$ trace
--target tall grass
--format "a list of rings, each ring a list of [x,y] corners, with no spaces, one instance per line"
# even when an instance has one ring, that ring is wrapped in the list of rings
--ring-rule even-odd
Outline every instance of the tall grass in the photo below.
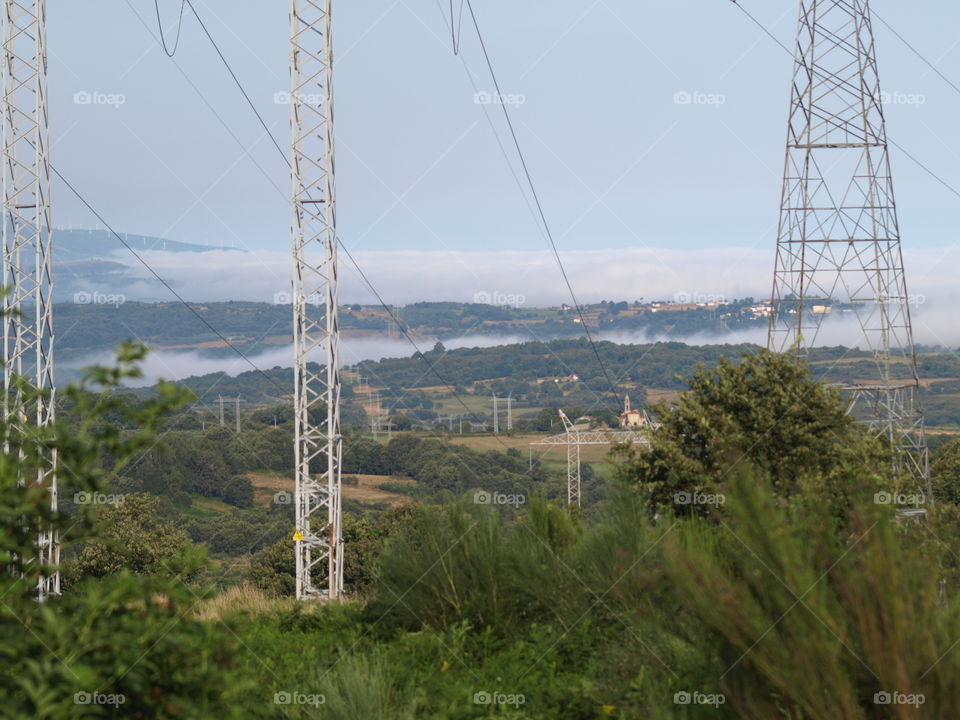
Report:
[[[556,615],[555,595],[562,587],[577,582],[564,568],[564,558],[577,541],[579,529],[564,509],[536,499],[517,522],[508,522],[497,508],[460,503],[442,508],[421,508],[408,530],[391,540],[380,557],[375,570],[376,593],[369,610],[373,616],[386,616],[407,627],[449,628],[465,620],[477,628],[489,627],[504,631],[519,624]]]
[[[954,524],[941,524],[934,514],[922,525],[899,523],[890,508],[855,495],[846,518],[818,508],[816,487],[787,501],[772,492],[773,483],[754,471],[743,471],[726,484],[726,505],[707,518],[662,516],[652,521],[642,499],[629,492],[614,496],[602,516],[586,530],[561,508],[537,502],[512,520],[489,508],[461,506],[425,511],[382,556],[377,600],[370,607],[409,628],[449,629],[462,622],[505,643],[537,634],[536,626],[556,628],[549,662],[582,664],[599,694],[621,697],[620,717],[698,716],[705,709],[673,705],[674,692],[723,693],[727,702],[709,717],[864,720],[868,718],[953,718],[960,698],[960,593],[943,592],[942,581],[955,578],[949,560],[960,555]],[[885,693],[902,701],[883,704]]]
[[[720,525],[689,521],[665,545],[666,576],[698,624],[694,629],[703,639],[715,637],[724,668],[718,681],[739,718],[765,720],[773,717],[859,719],[877,717],[954,719],[960,701],[960,657],[952,646],[960,637],[960,605],[940,600],[940,573],[924,554],[924,548],[911,537],[917,530],[900,526],[888,508],[864,503],[855,508],[841,533],[819,516],[781,504],[756,479],[744,474],[731,487],[732,500]],[[889,695],[901,699],[888,705],[881,701]],[[919,704],[905,701],[911,697],[923,699]]]
[[[279,598],[257,587],[245,583],[230,587],[223,592],[209,599],[197,608],[196,615],[198,619],[210,621],[220,621],[232,615],[243,614],[255,616],[275,614],[286,610],[290,610],[296,601],[290,598]]]
[[[342,660],[330,671],[324,674],[316,686],[320,688],[324,700],[321,712],[316,715],[331,720],[371,720],[375,718],[393,718],[397,720],[412,718],[412,711],[404,709],[404,701],[394,683],[390,669],[378,656],[352,655]]]

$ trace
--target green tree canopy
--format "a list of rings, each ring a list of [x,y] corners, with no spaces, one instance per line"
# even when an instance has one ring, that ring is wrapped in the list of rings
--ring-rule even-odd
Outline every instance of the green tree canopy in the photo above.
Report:
[[[935,497],[937,501],[949,502],[956,505],[960,503],[960,440],[952,440],[944,445],[933,455],[931,465],[931,475]]]
[[[642,489],[648,497],[653,511],[678,510],[676,500],[679,494],[714,493],[737,467],[749,464],[770,480],[777,495],[787,498],[811,482],[823,492],[821,499],[839,503],[845,494],[876,486],[888,475],[891,465],[888,451],[848,414],[839,391],[814,379],[808,369],[790,357],[764,351],[743,355],[739,364],[723,358],[716,368],[699,367],[675,408],[660,404],[654,408],[660,426],[649,433],[651,448],[621,450],[626,461],[618,467],[618,480]]]
[[[98,516],[104,524],[97,539],[84,545],[78,557],[71,565],[71,575],[101,577],[125,569],[138,574],[159,570],[163,572],[163,565],[182,552],[190,542],[185,532],[158,517],[160,499],[144,494],[117,495],[117,503],[102,506]]]

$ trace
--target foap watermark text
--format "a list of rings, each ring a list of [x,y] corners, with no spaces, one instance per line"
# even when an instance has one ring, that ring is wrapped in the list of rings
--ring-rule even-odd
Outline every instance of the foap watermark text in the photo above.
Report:
[[[718,493],[713,493],[691,492],[684,491],[674,494],[674,504],[687,506],[692,505],[705,506],[709,505],[716,506],[722,506],[725,502],[725,495]]]
[[[725,704],[726,700],[725,695],[721,693],[704,693],[697,691],[690,692],[686,691],[682,691],[674,694],[674,704],[679,705],[709,705],[717,708],[721,705]]]
[[[483,304],[504,307],[509,307],[518,308],[526,303],[526,299],[525,295],[518,293],[507,293],[495,290],[493,292],[483,291],[476,292],[473,297],[474,304]]]
[[[72,99],[75,105],[100,105],[113,107],[117,109],[126,103],[126,95],[119,93],[107,93],[99,91],[87,91],[84,90],[75,92]]]
[[[103,693],[96,691],[91,692],[81,691],[74,694],[74,704],[79,705],[96,705],[118,707],[126,702],[126,698],[124,694],[118,693]]]
[[[118,293],[106,293],[98,291],[79,291],[74,293],[73,300],[75,304],[90,305],[110,305],[118,307],[126,302],[126,296]]]
[[[498,691],[480,691],[473,694],[473,703],[477,705],[502,705],[511,706],[516,708],[524,704],[526,700],[524,694],[512,693],[505,693]]]
[[[504,505],[518,507],[526,503],[526,496],[522,494],[510,494],[495,492],[488,492],[484,490],[478,490],[474,492],[474,503],[482,505]]]
[[[83,505],[118,505],[123,503],[125,498],[124,494],[111,494],[99,492],[92,492],[82,491],[74,494],[74,504]]]
[[[324,694],[310,693],[305,693],[294,691],[282,691],[274,694],[274,704],[279,705],[303,705],[317,707],[326,703]]]
[[[525,95],[517,93],[502,93],[481,91],[474,94],[474,103],[478,105],[502,105],[515,107],[519,107],[526,103],[527,99]]]
[[[726,104],[726,96],[719,93],[707,93],[699,91],[689,91],[683,90],[675,93],[673,99],[675,105],[688,106],[701,106],[712,107],[717,109]]]

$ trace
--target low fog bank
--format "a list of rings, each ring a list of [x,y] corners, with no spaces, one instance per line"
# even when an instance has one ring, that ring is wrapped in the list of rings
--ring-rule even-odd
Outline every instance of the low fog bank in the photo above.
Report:
[[[561,257],[580,302],[655,300],[669,300],[679,297],[711,296],[729,299],[753,297],[760,301],[770,296],[774,254],[772,246],[690,250],[659,248],[601,249],[563,251]],[[571,301],[553,256],[549,251],[472,252],[432,251],[357,251],[352,255],[388,304],[400,305],[426,301],[485,302],[490,298],[509,297],[511,302],[528,307],[552,306]],[[213,251],[198,253],[149,250],[141,254],[187,300],[201,302],[236,300],[270,302],[290,292],[290,256],[286,251]],[[171,295],[130,256],[117,251],[109,258],[126,269],[100,279],[85,278],[81,265],[56,275],[64,300],[76,293],[123,295],[127,300],[170,301]],[[960,301],[952,269],[960,262],[960,244],[947,247],[904,251],[909,292],[941,303]],[[377,304],[377,299],[346,258],[341,265],[341,300],[346,303]]]
[[[231,376],[253,369],[251,363],[259,369],[292,368],[293,348],[289,345],[258,349],[243,349],[250,362],[227,350],[208,352],[192,350],[164,350],[151,353],[143,365],[144,378],[129,385],[133,387],[154,385],[159,379],[178,380],[222,371]],[[626,332],[598,333],[598,339],[623,345],[646,344],[656,342],[681,342],[691,345],[766,344],[766,325],[731,332],[673,335],[668,333]],[[953,306],[943,303],[934,304],[924,302],[913,309],[915,343],[928,346],[956,348],[960,343],[960,325],[956,321]],[[416,350],[406,339],[372,338],[344,338],[341,343],[342,364],[349,366],[365,360],[410,357]],[[855,317],[845,315],[826,319],[815,345],[820,346],[842,346],[864,348],[860,326]],[[443,341],[445,348],[490,347],[550,339],[512,334],[508,335],[471,335]],[[75,379],[81,367],[112,362],[113,354],[103,351],[60,363],[58,369],[61,382]],[[436,339],[417,339],[418,347],[425,352],[433,348]]]
[[[219,372],[232,376],[255,369],[268,370],[276,367],[293,368],[293,344],[258,350],[241,349],[247,359],[226,349],[209,352],[194,350],[161,350],[150,353],[142,365],[143,379],[126,383],[131,387],[151,386],[161,379],[177,380]],[[367,360],[378,360],[389,358],[409,357],[417,351],[408,341],[385,338],[344,338],[341,342],[341,357],[343,365],[348,366]],[[102,351],[57,364],[61,381],[75,379],[82,367],[111,364],[114,358],[113,353]],[[449,349],[468,347],[490,347],[522,342],[532,339],[516,336],[471,336],[444,341],[444,346]],[[436,340],[416,340],[420,349],[425,352],[432,349]],[[322,362],[322,358],[316,357],[317,362]]]
[[[932,347],[957,348],[960,344],[960,324],[957,320],[956,304],[941,301],[934,303],[924,299],[911,308],[915,344]],[[767,342],[767,325],[763,324],[743,329],[735,329],[725,332],[706,332],[676,335],[668,333],[624,332],[600,333],[603,339],[620,344],[643,344],[653,342],[681,342],[691,345],[739,344],[746,343],[765,346]],[[829,317],[825,320],[813,345],[817,347],[831,347],[840,346],[865,349],[863,332],[857,317],[851,313]]]

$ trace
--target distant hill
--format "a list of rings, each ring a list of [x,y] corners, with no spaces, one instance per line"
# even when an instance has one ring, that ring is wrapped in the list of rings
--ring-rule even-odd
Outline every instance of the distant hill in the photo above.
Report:
[[[54,312],[59,352],[106,350],[130,336],[142,337],[158,348],[201,349],[217,354],[219,337],[210,330],[211,326],[240,346],[249,342],[283,344],[292,342],[291,305],[241,301],[196,303],[191,307],[207,321],[203,322],[173,298],[159,303],[135,302],[130,296],[114,302],[107,296],[92,297],[82,290],[79,297],[55,303]],[[470,336],[557,338],[583,336],[583,325],[570,309],[506,308],[487,304],[447,303],[419,303],[392,309],[401,322],[427,349],[437,340],[445,341]],[[718,338],[730,337],[731,330],[765,326],[766,320],[750,316],[747,305],[731,307],[723,314],[700,308],[671,312],[650,312],[636,307],[623,311],[612,305],[585,305],[584,316],[596,332],[649,333],[653,335],[679,337],[691,333],[709,333]],[[341,308],[341,328],[353,337],[381,337],[403,340],[390,314],[379,306],[348,305]],[[82,267],[88,279],[98,273],[103,277],[125,273],[124,265],[118,270],[107,261],[82,261],[70,267]],[[119,282],[98,286],[116,288]]]
[[[607,370],[602,369],[585,338],[577,338],[480,348],[438,349],[425,353],[433,366],[441,368],[443,383],[429,368],[423,357],[413,356],[364,361],[345,369],[344,417],[364,425],[363,413],[371,407],[374,389],[387,414],[402,413],[431,427],[444,416],[490,419],[490,394],[513,397],[515,417],[529,420],[543,408],[570,407],[617,407],[625,393],[640,407],[648,401],[669,399],[685,388],[699,365],[714,366],[724,357],[735,360],[746,352],[755,352],[760,348],[747,344],[695,346],[675,342],[623,345],[603,341],[596,344]],[[230,398],[240,395],[252,406],[291,402],[293,376],[289,367],[275,367],[228,376],[222,371],[180,380],[208,405],[220,395]],[[960,424],[960,359],[953,353],[934,353],[919,355],[927,426],[955,434]],[[833,383],[848,384],[875,380],[876,367],[870,353],[841,347],[812,349],[810,361],[814,376]],[[910,368],[900,363],[893,368],[894,377],[907,380]],[[456,387],[461,401],[455,400],[446,382]],[[607,374],[617,379],[613,398]],[[154,389],[145,388],[135,391],[142,396],[150,395]],[[576,381],[569,378],[571,367],[577,369]],[[355,384],[361,375],[367,381],[365,385]]]
[[[78,293],[89,292],[92,288],[111,287],[114,292],[123,294],[129,299],[166,299],[168,293],[154,278],[144,279],[145,272],[137,259],[112,232],[101,229],[82,230],[70,229],[53,229],[52,238],[55,285],[54,298],[58,301],[70,301]],[[203,253],[227,248],[193,244],[155,237],[120,233],[124,241],[136,252],[161,251],[175,253]]]
[[[52,236],[54,261],[62,263],[80,262],[92,260],[102,260],[107,256],[117,252],[130,253],[111,232],[101,229],[82,230],[72,229],[55,229]],[[155,237],[120,233],[126,243],[138,252],[142,251],[157,250],[169,252],[205,252],[222,249],[217,247],[193,244]]]

